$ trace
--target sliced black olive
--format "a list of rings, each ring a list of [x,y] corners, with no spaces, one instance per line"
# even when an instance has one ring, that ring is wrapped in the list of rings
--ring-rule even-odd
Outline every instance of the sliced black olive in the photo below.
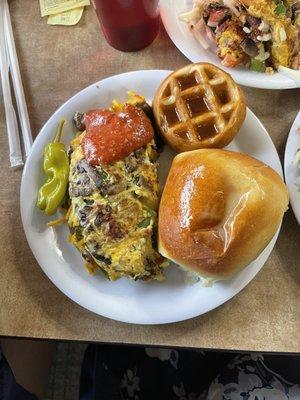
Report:
[[[109,176],[109,174],[100,167],[95,168],[89,164],[88,164],[86,160],[82,159],[77,165],[77,171],[81,173],[86,172],[89,178],[93,181],[97,188],[99,188],[108,180]]]
[[[154,132],[154,137],[157,147],[158,152],[160,152],[163,150],[164,142],[162,138],[154,116],[152,107],[148,104],[149,103],[143,102],[145,103],[137,104],[137,107],[141,108],[145,113],[149,119],[153,128]]]
[[[91,206],[85,205],[84,207],[80,209],[78,215],[79,213],[79,218],[80,224],[81,226],[85,226],[87,222],[87,217],[90,212],[92,208]]]
[[[79,111],[75,112],[73,117],[73,121],[75,128],[79,130],[80,131],[84,131],[86,129],[84,121],[84,113],[78,112]]]
[[[74,150],[72,146],[69,146],[68,151],[67,149],[67,154],[69,158],[69,160]]]
[[[85,204],[90,205],[94,204],[94,200],[92,199],[84,199]]]
[[[147,186],[147,182],[143,176],[139,175],[138,175],[133,178],[133,183],[138,186],[140,186],[138,187]]]
[[[143,110],[146,115],[150,120],[151,122],[153,118],[153,111],[151,106],[146,102],[139,104],[137,104],[137,108],[138,107]]]
[[[92,208],[91,206],[86,204],[79,212],[80,213],[88,213],[90,212]]]
[[[111,263],[111,259],[101,254],[93,253],[93,257],[99,261],[100,261],[106,264],[106,265],[110,265]]]
[[[139,149],[134,151],[134,156],[138,159],[142,157],[144,153],[144,149],[143,147]]]
[[[92,224],[90,224],[85,228],[87,233],[90,233],[94,231],[94,228]]]
[[[98,213],[96,217],[94,222],[95,226],[99,226],[104,222],[108,222],[111,218],[111,214],[107,213],[107,214]]]
[[[132,154],[126,158],[125,165],[125,172],[129,174],[136,170],[137,166],[137,161],[135,157]]]
[[[77,172],[82,173],[86,172],[86,171],[83,165],[82,164],[82,160],[77,163],[76,168]]]
[[[92,257],[92,256],[86,248],[85,250],[83,250],[81,254],[82,254],[82,256],[86,261],[90,262],[90,263],[94,261]]]
[[[70,188],[70,196],[77,197],[86,197],[92,194],[93,190],[93,188],[88,186],[87,187],[83,187],[79,188],[80,187],[74,187]]]
[[[76,185],[86,185],[90,183],[90,179],[85,173],[81,178],[76,181]]]
[[[104,205],[106,206],[101,206],[99,207],[99,211],[96,217],[94,222],[95,226],[100,226],[103,222],[107,222],[111,219],[112,215],[111,213],[112,211],[111,207],[108,205]]]

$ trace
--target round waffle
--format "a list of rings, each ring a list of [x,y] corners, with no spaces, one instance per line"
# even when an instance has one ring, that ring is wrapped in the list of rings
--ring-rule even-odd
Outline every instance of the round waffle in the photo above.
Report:
[[[194,150],[204,148],[221,148],[226,146],[234,137],[239,130],[246,116],[246,106],[243,92],[230,75],[214,65],[206,63],[198,63],[189,65],[172,73],[162,82],[155,95],[153,102],[153,109],[157,125],[167,143],[175,150],[179,152]]]

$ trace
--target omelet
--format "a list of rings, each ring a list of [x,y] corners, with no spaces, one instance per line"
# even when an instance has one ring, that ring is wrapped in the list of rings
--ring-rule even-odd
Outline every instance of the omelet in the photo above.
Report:
[[[270,48],[272,61],[276,68],[280,65],[288,67],[295,52],[294,45],[298,40],[297,36],[298,36],[296,28],[291,22],[291,18],[284,12],[279,13],[276,11],[279,3],[272,0],[253,0],[249,1],[242,0],[248,7],[247,11],[256,18],[260,18],[269,24],[272,36],[271,44]],[[289,6],[288,2],[285,3],[285,8]]]
[[[189,24],[196,38],[201,38],[201,42],[207,49],[215,42],[223,65],[227,67],[234,67],[243,64],[255,71],[272,73],[281,66],[300,70],[300,3],[292,0],[194,0],[194,9],[189,13],[184,14],[181,18]]]
[[[229,21],[226,26],[226,28],[218,34],[216,39],[219,49],[219,55],[222,60],[225,66],[232,67],[241,64],[245,59],[245,54],[241,48],[241,44],[244,39],[244,34],[241,27],[233,21]]]
[[[159,186],[157,170],[157,162],[158,154],[155,141],[152,140],[144,146],[134,151],[123,159],[109,164],[91,166],[86,160],[80,143],[86,133],[84,132],[71,143],[69,186],[69,194],[71,204],[68,215],[68,224],[70,228],[70,240],[78,249],[84,259],[89,272],[94,273],[100,269],[111,281],[123,277],[138,280],[164,280],[163,272],[167,264],[164,258],[157,252],[157,213],[159,198]]]

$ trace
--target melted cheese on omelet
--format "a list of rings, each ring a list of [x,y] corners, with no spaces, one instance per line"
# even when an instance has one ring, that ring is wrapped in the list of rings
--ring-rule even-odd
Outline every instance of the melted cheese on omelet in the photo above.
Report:
[[[239,46],[244,39],[244,38],[240,31],[242,29],[233,21],[228,24],[227,28],[218,36],[217,41],[219,48],[219,54],[221,58],[225,58],[229,53],[231,57],[233,64],[236,65],[240,63],[244,60],[245,56],[244,52],[243,52]]]
[[[158,206],[159,186],[157,174],[157,155],[154,140],[122,160],[111,164],[93,167],[86,162],[80,144],[81,136],[75,139],[72,144],[73,151],[71,155],[69,182],[69,192],[71,205],[68,222],[71,231],[70,240],[80,251],[90,272],[100,269],[105,272],[109,279],[114,280],[122,276],[134,279],[155,279],[159,280],[163,279],[163,269],[167,266],[164,258],[157,252],[156,247],[157,210]]]
[[[292,24],[290,19],[283,13],[278,15],[275,11],[277,4],[272,0],[253,0],[248,2],[249,6],[247,8],[249,14],[255,17],[260,18],[265,21],[270,25],[272,34],[271,55],[273,63],[276,68],[280,65],[288,67],[292,58],[294,49],[294,45],[297,35],[296,29]]]

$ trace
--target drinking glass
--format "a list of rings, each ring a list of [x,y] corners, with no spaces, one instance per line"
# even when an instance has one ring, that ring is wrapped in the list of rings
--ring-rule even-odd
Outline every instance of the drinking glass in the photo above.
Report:
[[[158,4],[159,0],[94,0],[97,14],[102,30],[107,41],[111,46],[119,50],[127,52],[140,50],[148,45],[154,40],[158,33],[159,27],[159,11]]]

